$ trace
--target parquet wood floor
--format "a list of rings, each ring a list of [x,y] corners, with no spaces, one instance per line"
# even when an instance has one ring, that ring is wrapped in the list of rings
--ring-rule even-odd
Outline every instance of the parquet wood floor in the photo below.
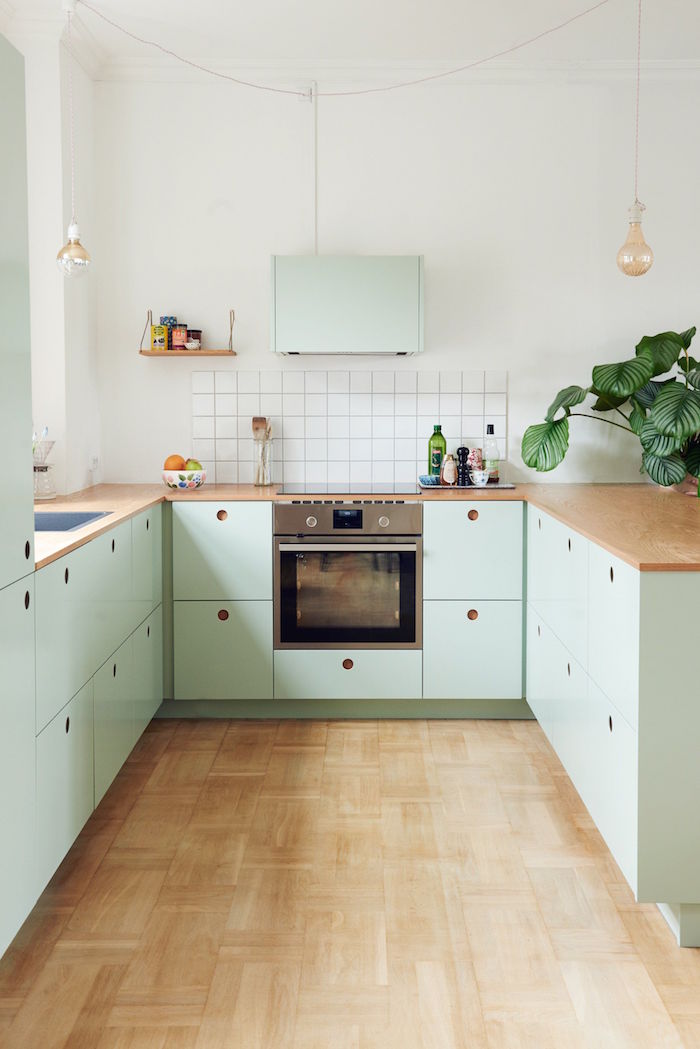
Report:
[[[153,721],[0,964],[0,1044],[5,1049],[645,1049],[700,1048],[700,950],[679,950],[655,906],[637,904],[536,722],[479,721],[258,722]]]

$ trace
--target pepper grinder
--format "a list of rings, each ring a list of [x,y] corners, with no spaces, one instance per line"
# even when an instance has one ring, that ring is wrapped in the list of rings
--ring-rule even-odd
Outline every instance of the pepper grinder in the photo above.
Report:
[[[468,462],[469,448],[462,446],[457,449],[457,485],[461,487],[468,487],[471,483],[471,476]]]

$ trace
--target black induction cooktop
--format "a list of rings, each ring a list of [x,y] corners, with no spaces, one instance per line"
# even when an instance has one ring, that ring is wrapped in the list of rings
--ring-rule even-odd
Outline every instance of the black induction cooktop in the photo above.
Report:
[[[416,483],[364,483],[352,482],[345,484],[302,483],[296,484],[285,484],[277,491],[282,495],[322,495],[345,494],[396,495],[416,495],[419,490]]]

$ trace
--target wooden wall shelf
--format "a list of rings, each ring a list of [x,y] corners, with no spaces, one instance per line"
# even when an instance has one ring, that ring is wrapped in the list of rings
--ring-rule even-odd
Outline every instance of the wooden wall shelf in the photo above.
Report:
[[[231,350],[206,349],[202,350],[182,350],[160,351],[139,350],[140,355],[148,357],[161,358],[184,357],[226,356],[237,356],[236,351]]]

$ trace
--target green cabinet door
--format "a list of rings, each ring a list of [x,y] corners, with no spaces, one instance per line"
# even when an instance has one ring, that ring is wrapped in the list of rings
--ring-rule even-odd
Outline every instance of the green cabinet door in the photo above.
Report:
[[[162,509],[159,503],[131,519],[132,555],[132,594],[136,622],[141,623],[162,601],[163,580],[162,549]]]
[[[452,502],[427,502],[424,507],[424,598],[430,600],[520,600],[522,596],[524,523],[522,502],[496,501],[456,501]]]
[[[37,802],[36,823],[38,888],[41,892],[63,859],[93,811],[94,797],[93,716],[93,683],[91,679],[41,732],[36,741],[37,781]]]
[[[0,313],[2,328],[0,335],[0,446],[3,450],[2,495],[0,502],[0,589],[18,580],[33,569],[33,540],[34,536],[31,441],[32,421],[30,365],[30,321],[29,298],[24,62],[22,56],[0,34],[0,140],[5,161],[0,167]]]
[[[134,743],[136,742],[157,711],[163,699],[163,639],[162,608],[160,604],[151,615],[138,627],[133,636],[133,648],[134,670],[133,678],[134,710]]]
[[[272,666],[273,644],[273,618],[272,601],[199,602],[177,600],[174,604],[174,653],[175,699],[271,699],[273,695]]]
[[[588,653],[588,674],[618,709],[632,728],[636,729],[638,722],[640,650],[640,572],[595,544],[590,544],[589,558]]]
[[[424,698],[506,699],[523,698],[523,624],[522,603],[518,601],[489,601],[475,600],[470,602],[454,601],[425,601],[423,605],[424,624],[423,691]]]
[[[95,807],[99,803],[132,749],[134,741],[134,683],[133,640],[129,637],[97,672],[94,678],[94,752],[95,774]]]
[[[34,579],[30,576],[0,590],[0,666],[2,673],[0,697],[0,826],[3,830],[0,866],[0,955],[4,952],[34,903],[38,892],[36,887],[34,851],[35,768],[34,695]]]
[[[41,731],[53,717],[72,698],[135,627],[136,619],[131,594],[131,522],[127,521],[36,572],[37,606],[36,617],[37,667],[37,732]]]
[[[272,507],[270,502],[231,502],[227,503],[205,502],[198,503],[173,502],[173,577],[174,599],[200,601],[213,600],[244,601],[272,599]]]

